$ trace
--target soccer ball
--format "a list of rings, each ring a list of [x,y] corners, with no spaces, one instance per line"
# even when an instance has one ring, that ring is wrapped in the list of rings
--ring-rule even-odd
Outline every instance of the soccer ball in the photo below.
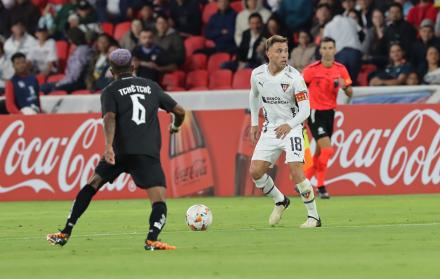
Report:
[[[212,223],[213,218],[211,210],[206,206],[204,205],[198,204],[200,205],[194,205],[189,208],[186,213],[186,222],[189,228],[194,231],[202,231],[207,230],[207,229]]]

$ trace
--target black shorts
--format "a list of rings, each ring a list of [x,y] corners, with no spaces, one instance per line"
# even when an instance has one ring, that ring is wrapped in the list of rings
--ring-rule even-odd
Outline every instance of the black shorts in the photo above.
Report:
[[[130,155],[117,155],[115,159],[115,166],[108,163],[102,158],[95,170],[95,173],[99,175],[104,181],[112,183],[122,172],[129,173],[136,185],[140,188],[147,189],[154,186],[161,186],[166,187],[165,178],[160,161],[159,159],[145,155]]]
[[[308,120],[308,124],[314,139],[317,140],[324,137],[331,137],[333,133],[333,124],[334,120],[335,112],[334,110],[313,110],[312,108],[310,116]]]

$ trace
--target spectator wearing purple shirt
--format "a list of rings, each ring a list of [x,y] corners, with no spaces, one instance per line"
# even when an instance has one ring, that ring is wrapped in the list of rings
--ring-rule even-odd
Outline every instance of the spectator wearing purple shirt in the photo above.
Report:
[[[72,91],[84,89],[86,88],[85,82],[85,78],[87,66],[91,59],[92,50],[86,43],[85,34],[78,28],[73,28],[68,31],[68,37],[70,42],[76,46],[75,50],[73,52],[68,59],[64,78],[56,83],[49,83],[41,85],[41,90],[46,94],[56,90],[63,90],[71,93]]]

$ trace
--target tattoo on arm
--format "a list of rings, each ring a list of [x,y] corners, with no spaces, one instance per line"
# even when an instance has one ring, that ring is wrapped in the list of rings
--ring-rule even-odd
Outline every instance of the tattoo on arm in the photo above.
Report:
[[[115,134],[116,114],[112,112],[109,112],[105,114],[103,118],[104,124],[105,141],[106,145],[112,145],[113,143],[114,138]]]

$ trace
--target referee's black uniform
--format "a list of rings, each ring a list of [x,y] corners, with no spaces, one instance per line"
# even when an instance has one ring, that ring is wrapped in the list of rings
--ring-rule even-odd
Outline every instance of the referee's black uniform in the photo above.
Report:
[[[165,186],[165,179],[160,160],[161,136],[159,123],[157,114],[159,108],[168,112],[172,111],[177,104],[172,98],[163,91],[157,83],[151,80],[137,77],[128,74],[121,76],[106,87],[101,94],[101,105],[103,117],[107,112],[112,112],[116,114],[116,118],[115,135],[113,144],[113,148],[115,153],[115,164],[111,165],[102,158],[95,171],[105,182],[112,182],[123,172],[129,173],[137,186],[146,189],[153,186]]]

